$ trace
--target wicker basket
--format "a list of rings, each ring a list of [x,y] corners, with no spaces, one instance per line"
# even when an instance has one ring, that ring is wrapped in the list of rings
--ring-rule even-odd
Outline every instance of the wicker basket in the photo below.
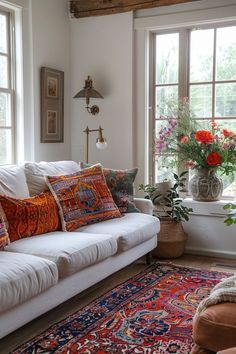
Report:
[[[158,244],[156,248],[153,252],[153,256],[160,258],[176,258],[181,256],[184,252],[185,247],[187,239],[187,234],[184,232],[183,227],[181,222],[172,222],[168,220],[161,220],[161,225],[160,232],[157,237],[158,237]]]

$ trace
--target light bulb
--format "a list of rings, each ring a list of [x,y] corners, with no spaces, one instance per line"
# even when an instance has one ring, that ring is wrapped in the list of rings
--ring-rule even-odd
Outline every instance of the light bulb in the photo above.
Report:
[[[96,144],[97,149],[102,150],[106,149],[108,144],[107,143],[105,139],[102,140],[104,141],[100,141],[98,138]]]

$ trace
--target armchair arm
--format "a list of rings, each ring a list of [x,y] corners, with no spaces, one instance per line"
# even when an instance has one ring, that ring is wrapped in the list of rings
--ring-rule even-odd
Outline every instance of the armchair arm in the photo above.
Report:
[[[133,202],[134,202],[135,205],[141,212],[146,214],[153,215],[153,205],[151,201],[151,200],[143,198],[134,198]]]

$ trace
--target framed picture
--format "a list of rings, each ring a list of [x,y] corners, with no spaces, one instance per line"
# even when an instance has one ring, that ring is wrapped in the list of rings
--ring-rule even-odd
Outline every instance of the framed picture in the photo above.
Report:
[[[41,143],[47,143],[54,142],[56,143],[64,141],[64,73],[65,72],[45,67],[42,67],[40,75],[41,77]]]

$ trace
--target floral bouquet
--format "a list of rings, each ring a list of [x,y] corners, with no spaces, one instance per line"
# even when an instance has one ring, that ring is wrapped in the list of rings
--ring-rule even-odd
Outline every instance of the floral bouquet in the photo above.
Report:
[[[164,125],[160,129],[156,137],[155,146],[158,153],[170,153],[178,156],[178,161],[188,168],[201,168],[211,170],[219,169],[220,170],[227,175],[232,172],[236,171],[236,133],[222,127],[213,119],[206,121],[207,125],[204,130],[197,120],[192,117],[189,107],[188,98],[183,98],[180,102],[176,114],[172,112],[171,116],[162,116]]]

